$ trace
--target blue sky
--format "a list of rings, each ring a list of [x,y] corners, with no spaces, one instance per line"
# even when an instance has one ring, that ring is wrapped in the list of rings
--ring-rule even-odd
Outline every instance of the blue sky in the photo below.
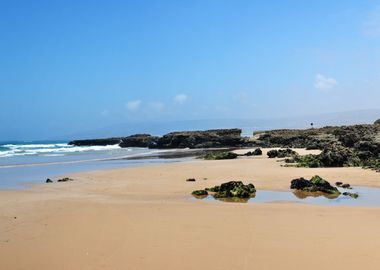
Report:
[[[218,118],[254,118],[279,117],[363,109],[380,108],[380,1],[363,0],[307,1],[235,1],[53,1],[0,1],[0,91],[1,95],[0,118],[0,139],[46,138],[94,129],[112,124]]]

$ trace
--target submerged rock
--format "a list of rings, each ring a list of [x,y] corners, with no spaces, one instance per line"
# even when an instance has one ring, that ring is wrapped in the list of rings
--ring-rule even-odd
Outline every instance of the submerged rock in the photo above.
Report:
[[[53,183],[53,181],[49,178],[47,178],[46,181],[46,183]]]
[[[185,180],[188,182],[194,182],[197,180],[194,178],[189,178]]]
[[[349,196],[356,199],[357,198],[359,197],[358,193],[344,192],[343,195],[345,196]]]
[[[300,190],[306,192],[321,192],[329,194],[340,194],[339,190],[335,187],[334,187],[327,181],[321,178],[321,177],[317,175],[315,176],[314,176],[309,180],[302,178],[295,179],[291,181],[291,185],[290,188],[293,189]]]
[[[335,185],[339,187],[342,186],[343,183],[341,182],[336,182]]]

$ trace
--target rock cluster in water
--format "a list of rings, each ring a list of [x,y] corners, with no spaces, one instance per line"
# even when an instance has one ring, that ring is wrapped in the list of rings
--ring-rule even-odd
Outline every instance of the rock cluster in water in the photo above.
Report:
[[[339,190],[335,187],[333,186],[327,181],[320,177],[321,176],[315,175],[317,176],[314,176],[309,180],[302,178],[295,179],[291,181],[291,185],[290,188],[293,189],[302,191],[307,192],[320,192],[335,195],[339,195],[341,194]]]
[[[215,186],[211,188],[206,188],[205,191],[207,192],[211,192],[214,198],[249,198],[255,195],[256,191],[255,186],[251,183],[246,185],[241,181],[230,181],[225,183],[224,183],[219,186]]]

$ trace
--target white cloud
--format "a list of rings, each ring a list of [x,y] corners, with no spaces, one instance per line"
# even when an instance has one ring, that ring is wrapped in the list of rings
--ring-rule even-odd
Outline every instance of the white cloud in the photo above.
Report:
[[[380,37],[380,5],[378,5],[375,9],[370,12],[363,24],[363,32],[366,36],[373,37]]]
[[[327,91],[334,88],[338,83],[336,79],[327,77],[323,75],[319,74],[317,74],[315,78],[314,87],[319,90],[323,91]]]
[[[183,94],[179,94],[174,97],[174,102],[177,104],[182,104],[187,101],[188,97],[187,95]]]
[[[142,102],[140,101],[142,100],[132,100],[134,101],[130,101],[126,103],[126,108],[130,111],[137,111],[140,107]]]
[[[163,112],[165,109],[165,104],[162,102],[156,101],[158,102],[150,102],[149,104],[149,108],[154,111],[157,112]]]

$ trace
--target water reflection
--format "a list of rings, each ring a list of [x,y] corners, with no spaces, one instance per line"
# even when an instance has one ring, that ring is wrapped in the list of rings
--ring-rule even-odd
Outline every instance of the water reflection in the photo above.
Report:
[[[339,197],[341,195],[339,194],[329,194],[321,192],[307,192],[296,190],[297,191],[293,191],[293,193],[297,198],[302,199],[306,199],[309,197],[317,198],[319,197],[323,197],[327,199],[335,199]]]
[[[296,192],[288,191],[278,191],[258,190],[253,198],[245,199],[216,199],[211,195],[200,198],[207,201],[218,202],[241,203],[271,203],[275,202],[300,203],[333,206],[331,205],[357,206],[376,207],[380,207],[380,188],[358,187],[353,187],[352,192],[358,193],[359,197],[356,199],[349,196],[325,194],[321,193],[315,193],[295,191]]]

